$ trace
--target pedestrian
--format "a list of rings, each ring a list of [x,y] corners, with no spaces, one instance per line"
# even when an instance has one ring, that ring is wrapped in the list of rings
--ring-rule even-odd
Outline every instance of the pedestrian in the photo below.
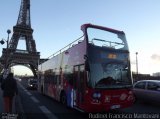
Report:
[[[16,81],[13,76],[13,73],[9,73],[7,77],[5,78],[7,79],[3,79],[1,86],[1,88],[3,91],[4,105],[4,109],[6,113],[12,113],[12,101],[14,96],[18,94],[18,90]]]

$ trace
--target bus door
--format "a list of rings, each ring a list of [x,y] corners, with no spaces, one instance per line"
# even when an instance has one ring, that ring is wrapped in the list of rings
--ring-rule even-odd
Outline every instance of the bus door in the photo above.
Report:
[[[85,83],[84,76],[84,65],[78,65],[80,66],[75,66],[74,69],[74,81],[73,79],[74,83],[73,81],[74,89],[73,93],[74,101],[74,106],[78,106],[78,107],[83,103],[84,99],[84,92],[85,88],[84,83],[85,85],[84,81]]]

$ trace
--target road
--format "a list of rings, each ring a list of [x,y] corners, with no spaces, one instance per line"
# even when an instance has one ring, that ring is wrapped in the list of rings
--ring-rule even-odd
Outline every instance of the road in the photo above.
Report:
[[[132,107],[111,112],[105,113],[99,113],[95,114],[89,113],[90,114],[85,114],[76,110],[69,108],[54,100],[37,92],[36,90],[27,90],[26,87],[26,81],[23,81],[19,82],[19,94],[21,98],[22,107],[25,114],[26,119],[36,119],[34,118],[41,119],[67,119],[79,119],[98,118],[117,118],[119,119],[124,118],[128,119],[129,118],[139,118],[137,119],[144,118],[142,119],[149,118],[160,118],[160,106],[156,104],[154,104],[144,103],[139,101],[135,103]]]
[[[34,118],[41,119],[47,119],[45,118],[52,119],[67,119],[65,118],[72,119],[82,119],[88,118],[86,114],[82,114],[82,113],[78,111],[67,107],[47,96],[45,96],[39,93],[35,90],[28,90],[27,88],[26,81],[21,81],[19,87],[19,94],[21,98],[21,101],[25,115],[26,115],[27,119],[36,119]]]

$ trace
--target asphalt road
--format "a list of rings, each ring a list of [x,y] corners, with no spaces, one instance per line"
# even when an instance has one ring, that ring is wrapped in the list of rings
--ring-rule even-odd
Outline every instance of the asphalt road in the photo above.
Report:
[[[88,118],[88,115],[86,114],[84,114],[78,111],[67,107],[47,96],[45,96],[41,94],[35,90],[28,90],[25,81],[24,81],[20,83],[19,90],[19,94],[21,98],[21,101],[23,109],[27,119],[36,119],[34,118],[41,119],[47,119],[45,118],[52,119],[76,119],[83,119]]]
[[[95,119],[96,118],[110,118],[115,119],[113,118],[119,119],[123,118],[126,119],[133,118],[142,119],[140,118],[145,119],[147,118],[152,119],[152,118],[156,119],[160,118],[160,106],[156,104],[148,103],[144,103],[140,101],[136,102],[132,107],[126,109],[122,109],[110,112],[105,113],[107,112],[92,114],[93,113],[85,114],[80,112],[76,110],[69,108],[54,100],[49,97],[42,95],[35,90],[30,90],[26,89],[26,81],[22,81],[20,82],[19,91],[19,96],[20,94],[23,110],[25,114],[26,119],[50,119],[86,119],[91,118]]]

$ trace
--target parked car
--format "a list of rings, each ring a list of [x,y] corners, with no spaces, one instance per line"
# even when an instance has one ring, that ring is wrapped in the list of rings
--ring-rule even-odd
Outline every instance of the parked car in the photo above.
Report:
[[[28,79],[28,89],[37,89],[38,85],[37,80],[35,79]]]
[[[160,103],[160,80],[140,80],[142,81],[137,81],[139,82],[134,83],[133,88],[133,92],[135,96],[136,100],[140,100],[146,102],[151,102],[151,103],[153,102]]]

